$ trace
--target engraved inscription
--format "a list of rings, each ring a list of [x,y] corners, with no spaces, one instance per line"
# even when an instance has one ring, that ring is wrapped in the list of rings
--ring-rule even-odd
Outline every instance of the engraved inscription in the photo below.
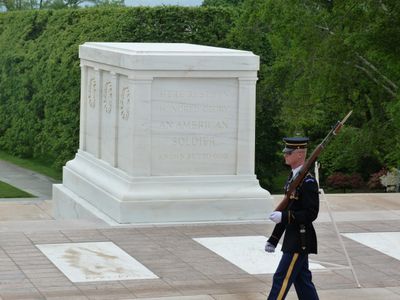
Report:
[[[208,113],[223,112],[227,112],[229,108],[228,106],[224,105],[215,105],[201,104],[203,103],[198,104],[182,103],[164,102],[166,103],[161,103],[159,107],[160,112],[185,112],[190,113],[203,112]]]
[[[129,118],[129,113],[131,101],[131,95],[129,87],[125,87],[122,91],[120,101],[120,114],[123,120],[128,120]]]
[[[110,113],[111,113],[112,105],[113,92],[112,87],[112,83],[110,82],[106,82],[104,86],[103,101],[103,105],[105,112]]]
[[[160,92],[160,96],[166,99],[171,98],[171,99],[188,98],[194,99],[199,98],[210,98],[227,97],[231,96],[231,94],[228,90],[222,91],[200,90],[199,91],[189,90],[171,90],[165,89]]]
[[[212,136],[183,136],[179,137],[174,137],[170,140],[174,146],[187,146],[206,147],[211,147],[215,146],[215,138]]]
[[[152,149],[153,173],[157,175],[170,174],[234,174],[236,161],[237,109],[237,85],[233,79],[162,79],[154,81],[152,92]]]
[[[159,155],[159,159],[162,160],[166,160],[187,161],[195,161],[214,160],[221,160],[228,159],[229,155],[230,154],[224,153],[198,153],[194,152],[192,153],[164,153]]]
[[[95,108],[96,100],[96,80],[93,78],[92,78],[89,83],[88,96],[88,100],[90,107]]]
[[[182,129],[186,130],[191,129],[215,129],[215,130],[228,128],[228,123],[225,121],[206,121],[202,120],[182,121],[174,121],[168,120],[170,121],[164,121],[160,122],[160,126],[161,128],[170,129]]]

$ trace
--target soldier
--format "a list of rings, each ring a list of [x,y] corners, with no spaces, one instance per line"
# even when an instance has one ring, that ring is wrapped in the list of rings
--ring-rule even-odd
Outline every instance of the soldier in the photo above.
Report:
[[[273,253],[282,235],[286,230],[282,246],[282,250],[283,254],[277,269],[273,277],[273,284],[269,295],[268,300],[281,300],[285,298],[293,282],[299,300],[312,300],[319,299],[314,285],[312,281],[312,275],[309,269],[308,253],[317,253],[317,240],[315,231],[312,223],[317,217],[319,210],[319,196],[318,185],[315,179],[311,174],[307,174],[302,182],[290,197],[290,203],[285,210],[272,212],[269,218],[276,224],[271,236],[268,240],[265,246],[265,251]],[[283,151],[284,155],[285,163],[291,167],[292,171],[285,185],[285,193],[291,182],[298,174],[306,159],[307,146],[309,139],[301,137],[296,137],[292,138],[284,138],[285,146]]]

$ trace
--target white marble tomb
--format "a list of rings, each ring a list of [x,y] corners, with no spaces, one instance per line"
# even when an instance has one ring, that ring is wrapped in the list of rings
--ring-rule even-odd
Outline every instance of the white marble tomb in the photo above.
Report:
[[[254,171],[255,127],[255,89],[260,58],[251,52],[187,44],[117,43],[86,43],[80,46],[81,78],[80,142],[76,157],[63,167],[63,183],[53,186],[53,196],[56,218],[100,218],[110,223],[165,223],[258,220],[264,219],[273,206],[270,194],[260,187]]]

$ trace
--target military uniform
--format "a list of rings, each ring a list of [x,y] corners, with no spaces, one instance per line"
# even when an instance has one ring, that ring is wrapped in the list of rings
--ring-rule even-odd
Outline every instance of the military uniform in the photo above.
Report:
[[[283,254],[280,262],[273,279],[273,285],[268,300],[285,299],[287,293],[290,288],[291,284],[294,284],[299,300],[312,300],[319,299],[314,285],[308,263],[308,253],[317,253],[317,239],[315,230],[312,223],[318,217],[319,207],[319,196],[318,185],[315,179],[311,174],[307,174],[303,181],[297,189],[290,197],[291,201],[286,209],[282,211],[281,222],[276,225],[268,242],[276,247],[276,246],[285,231],[282,247]],[[286,149],[292,150],[295,149],[306,148],[301,142],[305,140],[296,138],[295,142],[288,143],[286,139]],[[285,192],[292,179],[289,177],[285,187]],[[303,145],[299,147],[297,144]]]
[[[303,182],[292,197],[291,203],[287,210],[282,212],[282,222],[276,225],[272,234],[268,241],[272,244],[276,246],[285,231],[285,234],[282,246],[282,251],[285,252],[312,253],[317,254],[317,240],[315,230],[312,224],[313,221],[317,218],[319,210],[319,203],[318,186],[314,177],[310,174],[308,174],[303,181]],[[300,225],[305,226],[305,236],[303,237],[300,233]]]

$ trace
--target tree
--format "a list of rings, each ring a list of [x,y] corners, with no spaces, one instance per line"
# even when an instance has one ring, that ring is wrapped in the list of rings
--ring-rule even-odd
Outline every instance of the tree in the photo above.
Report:
[[[82,6],[85,2],[90,6],[124,6],[124,0],[0,0],[0,7],[4,7],[8,11],[20,10],[35,9],[55,9],[74,8],[78,8]]]
[[[400,110],[398,90],[400,78],[400,65],[398,49],[400,49],[400,6],[397,1],[368,1],[278,0],[249,0],[244,2],[241,15],[233,32],[232,40],[237,39],[236,44],[260,55],[262,64],[260,75],[259,88],[264,91],[265,103],[275,103],[274,123],[279,125],[284,135],[300,134],[309,136],[316,144],[324,137],[334,123],[352,109],[353,114],[346,125],[349,129],[345,138],[338,139],[329,151],[321,155],[328,175],[338,168],[347,172],[354,171],[360,172],[364,178],[377,171],[383,166],[400,165],[400,147],[398,131],[400,127]]]
[[[249,50],[260,56],[261,68],[259,74],[259,80],[257,86],[256,143],[256,173],[260,180],[262,186],[270,190],[275,188],[272,185],[281,165],[282,158],[279,153],[281,148],[280,142],[282,137],[279,122],[279,117],[281,108],[280,101],[280,97],[276,85],[281,85],[280,74],[280,70],[272,69],[274,58],[268,37],[268,25],[263,17],[262,13],[263,1],[254,0],[244,2],[241,13],[229,37],[231,47],[245,50]]]
[[[240,6],[244,1],[245,0],[203,0],[202,6]]]
[[[37,8],[37,1],[35,0],[0,0],[0,7],[3,7],[8,11],[18,10],[31,9]]]

